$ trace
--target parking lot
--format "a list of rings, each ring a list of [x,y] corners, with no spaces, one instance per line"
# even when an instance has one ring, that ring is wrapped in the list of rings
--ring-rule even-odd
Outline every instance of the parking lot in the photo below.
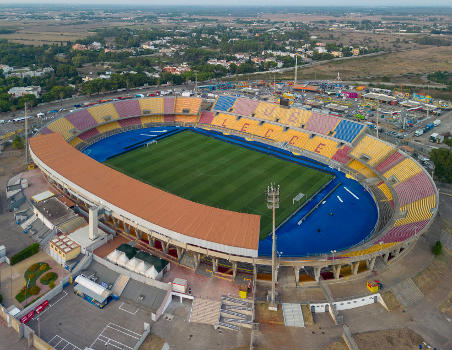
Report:
[[[117,350],[130,350],[134,347],[144,330],[144,322],[151,323],[151,312],[132,305],[122,300],[113,300],[101,310],[73,293],[73,286],[68,286],[61,293],[51,300],[49,305],[39,316],[39,320],[36,316],[27,324],[42,338],[57,350],[81,350],[87,347],[94,349]]]

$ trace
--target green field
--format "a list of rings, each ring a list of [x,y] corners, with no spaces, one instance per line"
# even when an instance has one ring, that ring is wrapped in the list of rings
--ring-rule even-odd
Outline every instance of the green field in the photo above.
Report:
[[[159,140],[157,144],[137,149],[110,159],[106,162],[107,165],[141,181],[196,202],[228,210],[261,215],[261,226],[260,239],[264,238],[271,232],[271,210],[267,209],[265,192],[268,184],[272,182],[280,184],[280,207],[277,211],[277,225],[286,219],[302,204],[332,179],[332,175],[299,165],[268,155],[190,131],[184,131],[175,135]],[[300,192],[305,194],[304,198],[294,205],[291,200]]]

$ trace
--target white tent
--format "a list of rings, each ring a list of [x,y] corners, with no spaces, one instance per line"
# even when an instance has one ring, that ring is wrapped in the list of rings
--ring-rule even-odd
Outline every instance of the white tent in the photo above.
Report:
[[[129,260],[124,252],[121,252],[118,258],[117,259],[116,264],[120,265],[121,266],[125,267],[129,261]]]
[[[151,266],[149,269],[148,268],[144,274],[146,277],[154,279],[158,276],[158,273],[154,267],[155,266]]]
[[[152,266],[147,263],[144,261],[137,259],[138,263],[136,266],[134,271],[137,273],[144,275],[145,275],[145,272]]]
[[[106,259],[115,264],[117,263],[117,260],[121,253],[120,251],[116,250],[113,251],[107,255]]]
[[[141,260],[139,260],[134,257],[135,258],[130,259],[125,266],[128,270],[133,271],[135,270],[135,268],[140,261]]]

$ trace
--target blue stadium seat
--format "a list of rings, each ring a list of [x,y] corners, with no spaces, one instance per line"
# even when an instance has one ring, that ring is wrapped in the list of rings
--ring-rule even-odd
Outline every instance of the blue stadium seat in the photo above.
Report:
[[[353,141],[362,129],[364,126],[361,124],[357,123],[347,120],[341,120],[337,126],[336,125],[334,136],[336,138],[341,139],[347,142],[353,142]]]
[[[236,97],[226,96],[219,96],[217,101],[213,108],[214,110],[221,111],[228,111],[233,105],[236,100]]]

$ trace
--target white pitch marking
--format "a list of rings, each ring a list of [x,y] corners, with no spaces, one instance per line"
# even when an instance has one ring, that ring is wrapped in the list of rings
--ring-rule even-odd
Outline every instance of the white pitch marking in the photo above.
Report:
[[[359,197],[357,196],[346,187],[343,188],[348,192],[354,197],[355,197],[355,199],[359,200]]]
[[[337,196],[338,200],[342,203],[343,203],[343,201],[340,196]]]
[[[119,309],[130,314],[134,315],[139,311],[138,307],[135,312],[132,312],[128,310],[123,308],[124,303],[122,302],[119,307]]]
[[[152,135],[144,134],[140,134],[140,136],[154,137],[158,136],[156,135]]]

